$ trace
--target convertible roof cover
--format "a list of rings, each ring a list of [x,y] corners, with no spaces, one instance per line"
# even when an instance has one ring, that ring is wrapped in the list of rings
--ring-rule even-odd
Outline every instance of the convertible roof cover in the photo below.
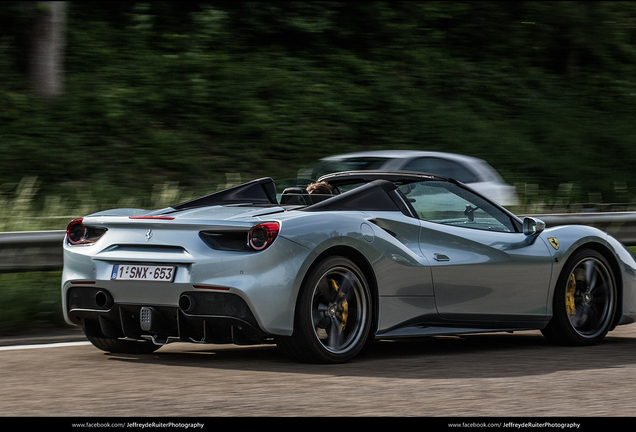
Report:
[[[175,210],[183,210],[198,207],[220,205],[245,204],[247,203],[260,205],[267,204],[277,204],[275,183],[272,178],[262,178],[253,181],[213,193],[187,202],[172,206]]]
[[[410,205],[402,198],[395,185],[397,183],[405,184],[430,180],[454,181],[445,177],[441,176],[417,172],[401,171],[350,171],[328,174],[322,177],[317,181],[326,181],[335,187],[363,183],[364,185],[320,203],[307,207],[308,211],[343,210],[399,210],[406,214],[413,213]],[[267,177],[255,180],[191,200],[171,207],[177,211],[201,207],[220,205],[278,205],[275,182],[272,178]]]
[[[415,212],[411,205],[407,202],[399,191],[394,183],[385,179],[377,179],[357,188],[308,207],[302,210],[310,212],[335,210],[340,211],[398,211],[408,216],[417,217]]]

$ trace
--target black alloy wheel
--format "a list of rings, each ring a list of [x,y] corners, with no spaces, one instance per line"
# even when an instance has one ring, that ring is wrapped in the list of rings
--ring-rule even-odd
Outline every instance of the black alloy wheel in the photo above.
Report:
[[[553,316],[547,327],[543,330],[543,334],[552,342],[568,345],[591,345],[600,342],[612,327],[617,303],[617,289],[615,279],[610,266],[606,259],[597,251],[589,249],[583,249],[574,253],[564,268],[559,278],[555,292]]]
[[[367,340],[371,326],[372,308],[371,294],[367,281],[357,265],[347,258],[337,256],[325,259],[311,270],[302,287],[297,306],[294,334],[290,337],[279,340],[278,344],[284,352],[299,361],[315,363],[340,363],[348,361],[360,352]]]

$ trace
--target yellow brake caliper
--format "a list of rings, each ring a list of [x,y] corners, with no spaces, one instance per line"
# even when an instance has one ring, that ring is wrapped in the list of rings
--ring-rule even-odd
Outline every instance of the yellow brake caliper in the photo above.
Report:
[[[576,282],[574,274],[571,274],[568,283],[566,290],[566,309],[568,314],[571,315],[575,313],[575,302],[574,298],[576,289]]]
[[[342,304],[338,310],[341,322],[341,329],[344,331],[346,324],[348,316],[348,304],[346,300],[345,301],[344,299]],[[337,292],[339,292],[339,287],[335,281],[334,279],[330,279],[331,285],[333,289]],[[343,293],[339,293],[340,298],[341,297],[345,297]]]

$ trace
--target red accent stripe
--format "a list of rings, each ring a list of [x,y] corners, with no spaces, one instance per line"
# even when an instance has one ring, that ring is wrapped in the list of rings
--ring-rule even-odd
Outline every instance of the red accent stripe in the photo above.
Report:
[[[196,289],[202,289],[219,290],[226,291],[231,289],[228,287],[212,286],[194,285],[192,286]]]
[[[174,217],[156,216],[131,216],[128,218],[133,219],[143,219],[162,220],[172,220],[176,219]]]

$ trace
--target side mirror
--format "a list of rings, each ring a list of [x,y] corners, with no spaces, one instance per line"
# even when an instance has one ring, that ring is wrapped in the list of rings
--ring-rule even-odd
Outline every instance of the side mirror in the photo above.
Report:
[[[546,225],[542,220],[531,217],[525,217],[523,220],[523,232],[526,236],[530,236],[541,233],[545,229]]]

